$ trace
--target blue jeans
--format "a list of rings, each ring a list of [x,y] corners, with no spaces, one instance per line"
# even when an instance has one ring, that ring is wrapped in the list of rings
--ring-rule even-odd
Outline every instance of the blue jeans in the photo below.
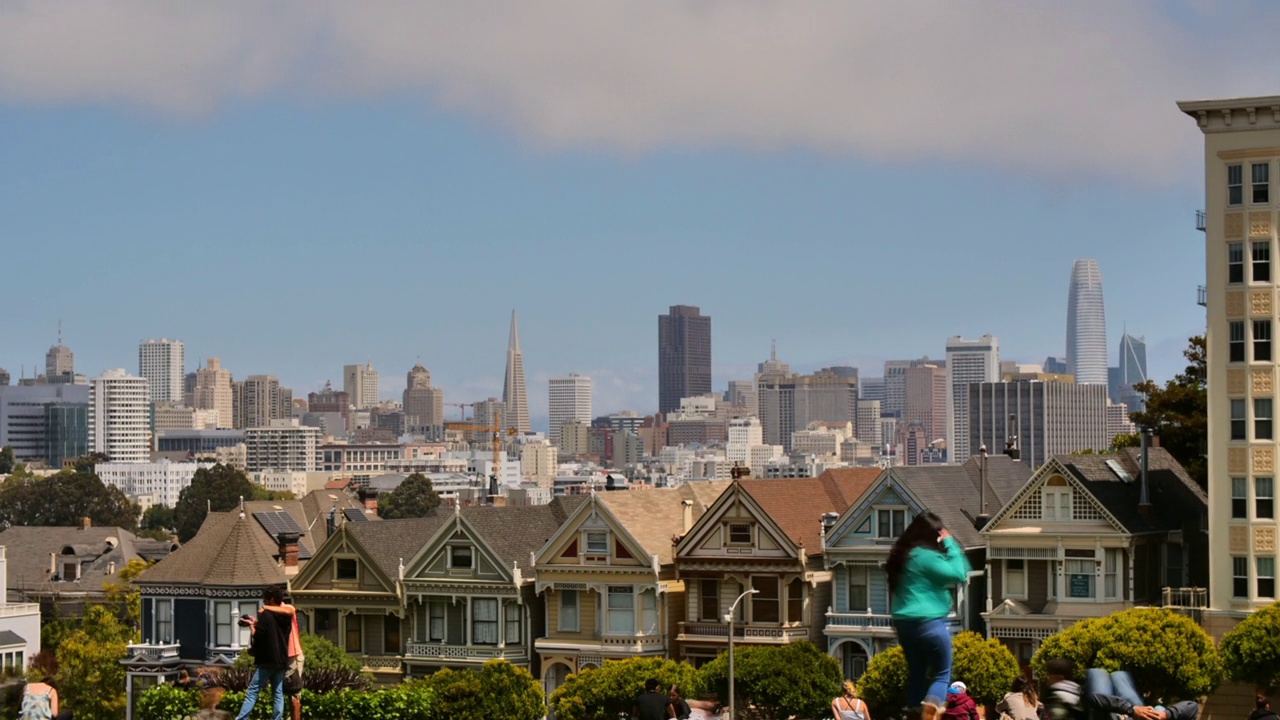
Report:
[[[257,702],[259,693],[263,685],[269,684],[273,694],[273,720],[283,720],[284,702],[283,687],[286,669],[282,667],[276,667],[258,666],[249,686],[246,691],[244,703],[235,720],[243,720],[249,716]]]
[[[945,705],[945,695],[951,679],[952,659],[952,641],[945,618],[925,621],[905,620],[893,620],[894,626],[908,665],[907,701],[910,708],[925,702],[940,706]]]
[[[1145,701],[1137,690],[1130,674],[1126,671],[1117,671],[1112,673],[1096,668],[1091,668],[1086,671],[1086,693],[1108,695],[1120,697],[1136,706],[1146,705]]]

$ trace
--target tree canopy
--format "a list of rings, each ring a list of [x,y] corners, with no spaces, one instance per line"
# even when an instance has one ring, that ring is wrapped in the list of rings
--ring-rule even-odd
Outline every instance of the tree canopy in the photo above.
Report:
[[[819,718],[829,715],[831,700],[840,694],[843,677],[839,662],[807,639],[779,646],[748,646],[735,649],[735,673],[736,703],[739,708],[752,707],[756,717],[777,720],[783,720],[790,717]],[[713,690],[723,699],[728,698],[728,655],[727,650],[701,669],[701,680],[704,687]]]
[[[1280,643],[1276,642],[1280,634],[1280,604],[1273,604],[1268,607],[1250,614],[1222,638],[1220,649],[1227,674],[1234,681],[1251,684],[1264,692],[1280,688]]]
[[[75,526],[80,524],[83,518],[89,518],[95,526],[118,526],[134,532],[138,526],[138,506],[127,498],[119,488],[104,484],[94,473],[65,470],[48,478],[38,478],[26,473],[14,473],[0,485],[0,526]]]
[[[0,449],[0,474],[7,474],[13,471],[15,464],[15,455],[12,447],[7,445]]]
[[[378,500],[378,515],[385,519],[418,518],[433,515],[441,501],[433,486],[431,480],[421,473],[413,473],[389,494]]]
[[[658,657],[634,657],[620,660],[606,660],[599,668],[591,668],[570,675],[552,694],[548,703],[559,720],[600,720],[616,718],[631,711],[636,697],[644,691],[645,681],[650,678],[658,679],[664,689],[677,685],[685,697],[696,697],[699,686],[699,673],[689,664]]]
[[[62,703],[74,709],[75,717],[87,720],[105,720],[123,717],[125,713],[125,668],[119,661],[126,656],[127,646],[135,634],[104,605],[90,605],[82,624],[63,639],[56,649],[58,670],[56,676]]]
[[[186,542],[196,535],[209,512],[225,512],[236,508],[241,500],[270,499],[270,494],[264,489],[250,481],[245,473],[229,465],[218,464],[211,468],[201,468],[194,474],[191,485],[181,491],[178,502],[173,509],[173,524],[180,541]]]
[[[1135,385],[1134,389],[1145,397],[1145,410],[1131,413],[1131,420],[1140,427],[1148,427],[1159,439],[1160,445],[1167,449],[1201,487],[1207,487],[1207,465],[1205,456],[1207,437],[1207,390],[1206,345],[1204,336],[1193,336],[1183,353],[1189,363],[1185,370],[1161,387],[1149,380]]]

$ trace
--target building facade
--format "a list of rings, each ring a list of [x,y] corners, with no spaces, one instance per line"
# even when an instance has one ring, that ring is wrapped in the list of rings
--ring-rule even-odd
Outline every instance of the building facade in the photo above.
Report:
[[[1069,288],[1066,337],[1068,374],[1074,375],[1078,384],[1107,384],[1106,326],[1101,274],[1097,261],[1093,259],[1082,259],[1074,261]]]
[[[947,440],[947,457],[950,462],[962,463],[972,454],[969,443],[968,386],[973,383],[996,382],[1000,380],[999,340],[988,334],[976,340],[967,340],[958,336],[948,338],[946,346],[946,369],[948,390],[946,398]]]
[[[1002,452],[1010,439],[1014,440],[1022,460],[1036,469],[1052,456],[1084,450],[1100,452],[1110,448],[1112,438],[1107,437],[1108,398],[1105,385],[1083,385],[1062,382],[1010,381],[969,385],[970,447],[985,445],[992,454]]]
[[[181,341],[166,338],[158,340],[149,339],[139,344],[139,376],[148,380],[149,401],[155,403],[169,403],[180,404],[184,403],[185,347]]]
[[[430,439],[442,438],[445,421],[445,395],[443,389],[432,385],[429,371],[419,363],[408,371],[406,378],[406,388],[402,394],[402,406],[409,432],[426,436]]]
[[[319,471],[319,449],[321,437],[319,429],[302,425],[296,420],[273,420],[267,426],[245,429],[244,435],[247,457],[247,468],[249,472],[268,470]]]
[[[292,391],[281,386],[278,378],[271,375],[251,375],[243,381],[234,383],[233,403],[236,429],[243,429],[267,426],[271,421],[291,418],[293,412]]]
[[[562,424],[575,420],[585,424],[591,424],[593,416],[592,406],[593,387],[591,377],[571,373],[566,376],[550,378],[548,382],[548,413],[550,425],[549,437],[552,443],[558,446],[560,442],[560,432]]]
[[[919,364],[906,368],[903,374],[905,397],[900,429],[916,425],[922,429],[926,444],[945,438],[947,430],[947,414],[948,400],[947,373],[944,367],[933,364]]]
[[[87,414],[90,386],[63,383],[54,385],[0,386],[0,447],[8,446],[13,448],[15,459],[25,463],[45,462],[51,467],[60,467],[62,458],[68,457],[67,453],[80,449],[72,457],[84,454],[88,441]],[[51,411],[54,406],[64,410]],[[51,429],[51,420],[56,424]]]
[[[92,380],[89,387],[89,407],[87,425],[90,451],[104,454],[113,462],[125,463],[146,462],[149,458],[151,433],[148,399],[148,381],[144,378],[132,376],[122,369],[111,369]]]
[[[166,458],[153,462],[120,463],[112,462],[95,464],[94,471],[103,483],[117,487],[132,500],[138,501],[145,507],[156,505],[175,506],[183,489],[189,487],[197,470],[213,468],[214,462],[172,462]]]
[[[506,414],[504,427],[513,428],[520,433],[526,433],[532,430],[529,414],[527,390],[516,310],[512,312],[506,363],[504,373],[504,385],[502,399]]]
[[[352,405],[356,410],[365,410],[376,406],[379,402],[378,373],[370,363],[363,364],[345,365],[343,371],[343,389]]]
[[[702,315],[699,307],[679,305],[669,307],[669,313],[658,317],[659,413],[671,413],[680,409],[680,399],[710,393],[712,388],[712,344],[711,317]]]
[[[231,372],[222,368],[219,358],[214,357],[207,360],[204,368],[199,368],[196,372],[196,382],[191,405],[199,410],[211,410],[217,413],[217,429],[231,429],[236,427],[234,390]]]

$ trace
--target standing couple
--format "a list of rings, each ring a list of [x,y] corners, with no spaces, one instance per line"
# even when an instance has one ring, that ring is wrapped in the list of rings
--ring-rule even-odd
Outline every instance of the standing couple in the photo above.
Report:
[[[245,701],[235,720],[243,720],[250,715],[264,686],[269,687],[273,695],[273,720],[283,720],[284,696],[289,694],[293,720],[301,720],[300,692],[302,687],[303,656],[295,607],[284,601],[282,589],[274,585],[264,590],[262,611],[255,617],[244,617],[239,621],[250,628],[252,636],[250,651],[255,663],[255,674],[246,692]]]

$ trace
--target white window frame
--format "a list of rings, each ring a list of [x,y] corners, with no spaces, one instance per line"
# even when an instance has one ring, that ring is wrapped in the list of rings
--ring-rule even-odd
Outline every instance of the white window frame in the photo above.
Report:
[[[607,556],[609,553],[609,532],[601,530],[591,530],[585,532],[583,542],[584,554],[590,556]],[[603,549],[593,549],[593,538],[603,544]]]
[[[1103,599],[1109,601],[1121,599],[1122,591],[1120,580],[1120,550],[1115,548],[1104,549],[1103,570]]]
[[[641,591],[640,596],[640,612],[641,626],[639,631],[641,635],[659,635],[659,616],[656,589],[648,588]]]
[[[1069,557],[1064,560],[1063,574],[1065,587],[1063,601],[1074,602],[1096,601],[1099,595],[1097,571],[1097,560],[1090,558],[1079,558]],[[1090,583],[1090,593],[1085,596],[1076,596],[1071,594],[1071,576],[1088,576]],[[1072,572],[1073,563],[1076,568],[1085,568],[1082,572]]]
[[[213,611],[210,615],[212,647],[230,647],[233,641],[235,628],[232,618],[233,601],[213,601]],[[221,633],[225,630],[225,642],[223,642]],[[221,617],[225,608],[225,620]]]
[[[432,600],[427,602],[427,641],[432,642],[446,642],[448,635],[447,605],[445,600]]]
[[[173,644],[174,637],[173,598],[155,598],[153,605],[153,628],[152,639],[157,644]],[[163,613],[160,608],[166,609]],[[162,620],[162,616],[168,617]],[[165,627],[167,624],[167,633]]]
[[[1253,589],[1251,581],[1250,583],[1249,561],[1247,556],[1232,556],[1233,584],[1232,598],[1249,599],[1253,594]],[[1246,592],[1242,595],[1236,594],[1235,586],[1237,581],[1243,579]],[[1243,567],[1244,573],[1240,574],[1241,567]]]
[[[1240,476],[1234,476],[1230,478],[1231,484],[1231,504],[1230,515],[1231,519],[1249,519],[1250,513],[1248,491],[1248,479]],[[1237,507],[1243,508],[1243,512],[1237,516]]]
[[[605,627],[607,636],[636,635],[636,618],[637,604],[635,587],[630,586],[606,586],[606,617]],[[622,623],[623,618],[629,618],[629,623]],[[616,597],[618,601],[618,607],[613,606]]]
[[[1252,511],[1254,519],[1275,519],[1275,482],[1273,476],[1259,476],[1254,478],[1254,498]],[[1269,511],[1263,513],[1259,505],[1263,501],[1270,501]]]
[[[260,609],[260,603],[257,601],[246,601],[242,600],[238,602],[239,613],[241,618],[258,613]],[[251,645],[252,637],[252,631],[250,627],[237,624],[234,629],[239,635],[239,643],[242,648],[246,648]]]
[[[1003,573],[1002,582],[1003,593],[1006,598],[1024,600],[1028,599],[1028,578],[1027,563],[1026,559],[1005,559],[1002,564]],[[1021,591],[1015,592],[1011,580],[1014,576],[1020,578]],[[1011,568],[1011,563],[1021,563],[1022,567],[1018,569]]]
[[[721,583],[718,579],[710,578],[704,578],[699,580],[697,596],[699,605],[697,619],[701,622],[720,622],[722,619],[720,611],[720,599]],[[709,585],[713,586],[715,590],[713,597],[714,603],[709,614],[705,588]]]
[[[523,612],[524,606],[513,600],[509,600],[503,603],[503,643],[508,645],[523,644]]]
[[[474,570],[476,565],[474,548],[469,545],[448,545],[448,565],[450,570]],[[468,564],[462,565],[455,564],[455,553],[466,554]]]
[[[743,523],[726,523],[725,528],[725,545],[738,547],[753,546],[755,537],[755,528],[754,523],[745,522]],[[734,527],[739,528],[745,528],[747,532],[747,540],[734,540]]]
[[[1062,486],[1047,486],[1042,489],[1042,516],[1044,520],[1051,520],[1057,522],[1068,522],[1072,520],[1073,514],[1073,489],[1069,484]]]
[[[1244,163],[1226,165],[1228,197],[1227,202],[1228,207],[1239,207],[1244,205],[1243,199],[1244,187],[1243,173]],[[1232,203],[1231,190],[1238,187],[1240,202]],[[1238,182],[1232,183],[1232,170],[1238,170]]]
[[[487,597],[473,597],[470,602],[471,608],[470,618],[471,626],[471,645],[497,646],[501,639],[502,618],[501,613],[501,603],[497,598]],[[491,629],[492,640],[484,641],[477,639],[480,635],[479,631],[482,627],[486,629]],[[482,613],[476,611],[481,607],[491,611],[491,617],[482,619],[478,616]]]
[[[848,577],[846,585],[846,607],[849,612],[868,612],[872,606],[870,575],[871,567],[863,565],[847,566],[847,573]],[[860,586],[853,581],[860,575],[863,582],[860,585],[863,589],[863,600],[862,607],[856,607],[854,600],[854,587]]]
[[[576,590],[557,590],[559,609],[557,626],[559,632],[580,632],[581,622],[580,616],[581,602],[581,593]],[[572,624],[565,622],[571,615]]]
[[[1264,161],[1262,162],[1252,162],[1249,164],[1250,170],[1250,180],[1249,184],[1250,198],[1249,205],[1263,205],[1270,204],[1269,182],[1270,174],[1270,161]],[[1265,167],[1264,174],[1267,178],[1262,182],[1256,182],[1256,169]],[[1267,194],[1267,198],[1261,201],[1256,199],[1256,187],[1262,187]]]
[[[1253,590],[1256,598],[1261,599],[1275,599],[1276,593],[1275,581],[1276,575],[1276,560],[1274,556],[1265,555],[1255,557],[1255,566],[1256,576]],[[1268,595],[1263,595],[1260,590],[1261,581],[1269,579],[1272,583],[1272,592]],[[1270,566],[1264,570],[1264,563]]]
[[[900,537],[911,520],[910,513],[910,508],[904,505],[882,505],[873,507],[874,525],[875,538],[880,539],[895,539]],[[888,535],[883,532],[881,526],[881,512],[889,513],[889,524]],[[894,528],[895,522],[899,520],[899,513],[901,521],[901,528]]]

